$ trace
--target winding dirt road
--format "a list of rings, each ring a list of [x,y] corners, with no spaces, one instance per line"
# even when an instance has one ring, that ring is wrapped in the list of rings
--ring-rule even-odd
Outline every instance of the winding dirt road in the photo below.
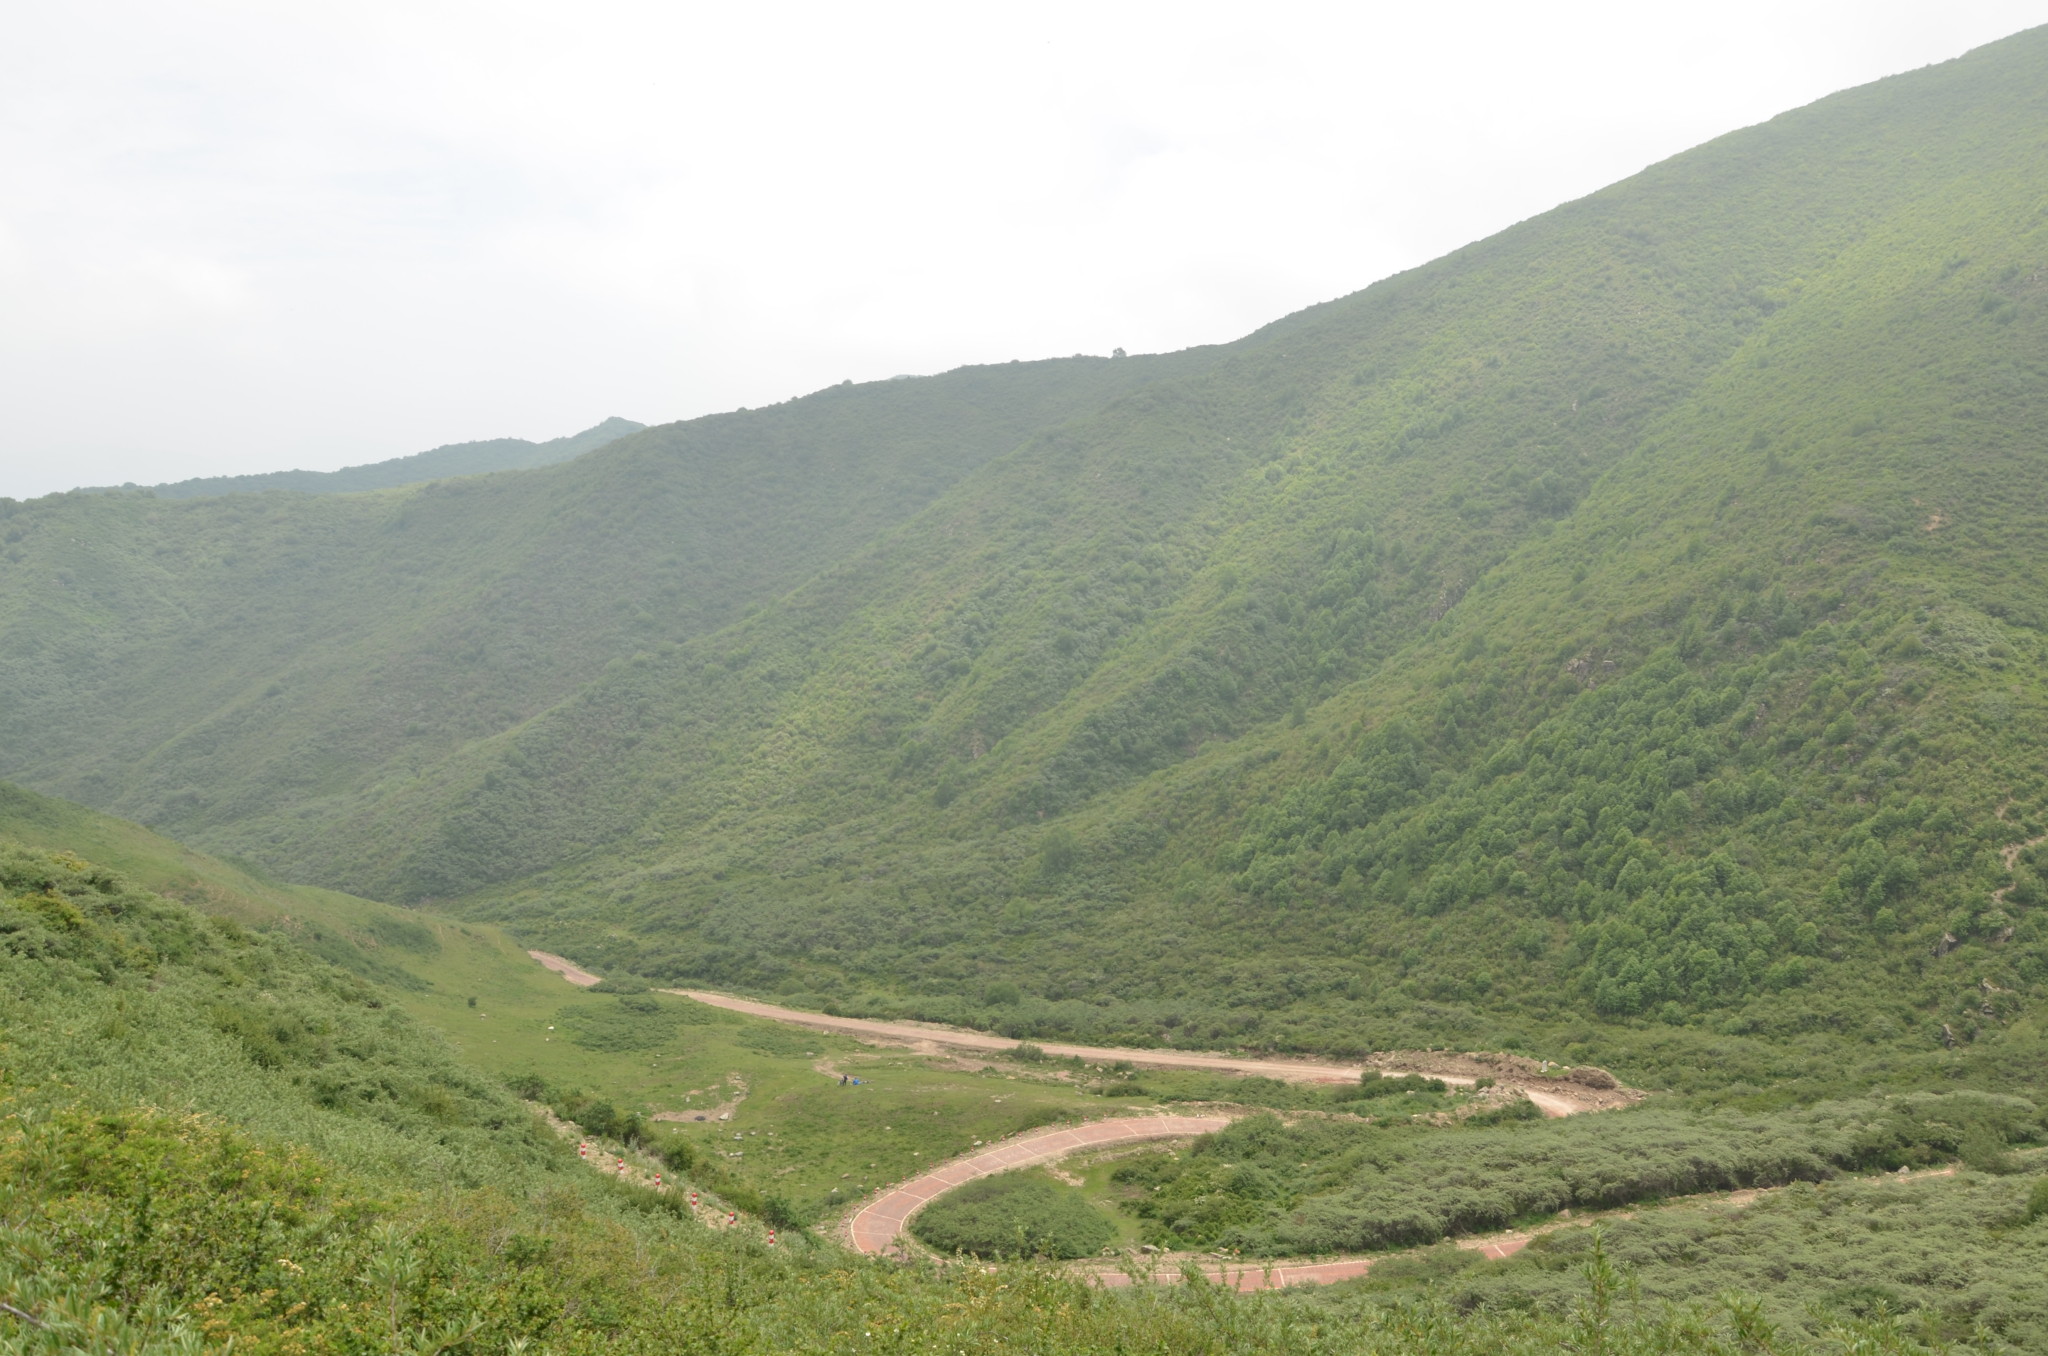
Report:
[[[1118,1118],[1033,1132],[966,1155],[884,1191],[850,1216],[843,1235],[854,1251],[870,1255],[904,1252],[899,1242],[910,1218],[932,1200],[972,1180],[1019,1168],[1054,1162],[1078,1152],[1130,1143],[1197,1136],[1225,1129],[1236,1115],[1216,1114],[1199,1116],[1158,1115]],[[1236,1263],[1196,1263],[1196,1270],[1215,1283],[1245,1292],[1301,1284],[1327,1284],[1363,1276],[1379,1258],[1357,1257],[1314,1262]],[[1114,1289],[1151,1281],[1176,1282],[1183,1277],[1179,1266],[1164,1258],[1159,1272],[1151,1275],[1122,1262],[1080,1263],[1073,1268],[1095,1285]],[[1534,1235],[1516,1234],[1461,1240],[1458,1245],[1498,1260],[1520,1251]]]
[[[743,1014],[831,1032],[898,1043],[958,1048],[998,1054],[1015,1050],[1020,1041],[993,1034],[916,1022],[888,1022],[805,1012],[713,992],[677,989],[662,991]],[[1254,1058],[1180,1051],[1083,1046],[1050,1041],[1032,1041],[1049,1056],[1099,1062],[1127,1061],[1138,1067],[1194,1069],[1226,1074],[1264,1076],[1292,1082],[1329,1083],[1357,1082],[1365,1066]],[[1470,1084],[1472,1078],[1445,1080]]]
[[[1268,1077],[1295,1083],[1339,1084],[1356,1082],[1369,1068],[1383,1075],[1422,1074],[1456,1086],[1472,1086],[1482,1074],[1443,1067],[1444,1059],[1377,1058],[1373,1063],[1335,1063],[1174,1050],[1101,1047],[1042,1040],[1034,1043],[1048,1055],[1097,1063],[1129,1062],[1133,1067],[1196,1070],[1228,1075]],[[889,1022],[802,1011],[710,991],[667,989],[667,993],[754,1017],[937,1053],[948,1047],[998,1055],[1015,1050],[1019,1041],[989,1033],[915,1022]],[[1551,1118],[1623,1106],[1641,1095],[1629,1089],[1603,1090],[1558,1080],[1525,1077],[1504,1066],[1483,1072],[1500,1086],[1520,1092]],[[559,955],[535,950],[529,956],[570,983],[588,988],[602,979]]]
[[[1228,1115],[1181,1116],[1155,1115],[1120,1118],[1031,1132],[966,1155],[884,1191],[854,1213],[847,1224],[847,1239],[856,1251],[874,1255],[894,1248],[910,1217],[932,1199],[971,1180],[1010,1170],[1055,1161],[1084,1150],[1133,1142],[1171,1138],[1190,1138],[1227,1128],[1235,1117]]]
[[[1032,1041],[1049,1056],[1103,1063],[1126,1061],[1136,1067],[1197,1070],[1230,1075],[1267,1077],[1297,1083],[1340,1084],[1357,1082],[1368,1069],[1383,1075],[1422,1074],[1455,1086],[1472,1086],[1480,1074],[1449,1071],[1422,1063],[1333,1063],[1171,1050],[1087,1046],[1051,1041]],[[805,1012],[709,991],[673,989],[665,992],[747,1015],[865,1039],[907,1045],[934,1053],[945,1047],[991,1053],[1013,1052],[1020,1042],[988,1033],[914,1022],[888,1022]],[[1492,1076],[1498,1085],[1519,1091],[1547,1115],[1554,1118],[1626,1104],[1640,1095],[1624,1088],[1611,1093],[1555,1080],[1526,1079],[1504,1069]]]

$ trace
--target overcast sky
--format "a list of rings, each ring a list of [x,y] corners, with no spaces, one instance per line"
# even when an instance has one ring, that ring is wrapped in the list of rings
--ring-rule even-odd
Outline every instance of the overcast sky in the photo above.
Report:
[[[74,486],[361,463],[469,438],[561,436],[615,413],[651,423],[790,397],[832,383],[1034,356],[1171,349],[1232,338],[1299,307],[1358,289],[1720,134],[1848,86],[1937,61],[2048,19],[2048,0],[1405,5],[1136,3],[912,4],[394,3],[11,2],[0,52],[0,494],[20,497]]]

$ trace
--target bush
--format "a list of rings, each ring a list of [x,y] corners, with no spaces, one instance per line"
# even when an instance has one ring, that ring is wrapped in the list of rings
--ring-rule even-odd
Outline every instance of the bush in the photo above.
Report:
[[[2036,1182],[2028,1198],[2025,1216],[2025,1221],[2030,1224],[2048,1216],[2048,1176]]]
[[[1544,1117],[1541,1109],[1525,1097],[1519,1097],[1496,1108],[1476,1113],[1463,1121],[1464,1127],[1477,1129],[1517,1122],[1541,1121]]]
[[[1424,1093],[1444,1094],[1448,1086],[1441,1080],[1413,1074],[1394,1076],[1381,1076],[1369,1070],[1362,1074],[1358,1085],[1346,1085],[1333,1090],[1332,1100],[1343,1102],[1369,1100]]]
[[[1066,1260],[1095,1254],[1114,1237],[1114,1225],[1075,1190],[1036,1170],[1001,1174],[971,1182],[934,1202],[912,1219],[911,1232],[935,1250],[987,1258],[1035,1257]]]

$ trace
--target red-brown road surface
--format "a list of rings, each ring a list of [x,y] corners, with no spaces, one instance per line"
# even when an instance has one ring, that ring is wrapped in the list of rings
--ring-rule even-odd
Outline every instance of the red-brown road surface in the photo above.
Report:
[[[1364,1276],[1379,1258],[1359,1257],[1312,1263],[1260,1263],[1199,1264],[1195,1269],[1209,1281],[1241,1291],[1252,1291],[1304,1284],[1328,1284]],[[1459,1241],[1458,1246],[1496,1260],[1516,1254],[1532,1240],[1525,1235]],[[1122,1288],[1138,1283],[1129,1273],[1115,1268],[1090,1269],[1086,1274],[1091,1283],[1108,1288]],[[1172,1283],[1182,1280],[1180,1269],[1163,1267],[1151,1280]]]
[[[1110,1119],[1072,1127],[1056,1127],[1006,1140],[950,1162],[884,1192],[858,1210],[849,1221],[848,1238],[856,1252],[878,1254],[892,1249],[910,1217],[930,1200],[969,1181],[1008,1170],[1050,1162],[1087,1149],[1146,1140],[1197,1136],[1226,1128],[1233,1118],[1225,1115],[1189,1116],[1158,1115]]]

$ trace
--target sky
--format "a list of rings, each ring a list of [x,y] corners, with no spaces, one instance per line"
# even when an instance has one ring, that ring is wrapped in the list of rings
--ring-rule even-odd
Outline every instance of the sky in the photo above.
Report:
[[[1076,352],[1159,351],[1231,339],[1303,306],[1351,292],[1717,136],[1847,87],[1949,58],[2048,19],[2048,0],[1726,0],[1709,7],[1594,3],[1419,5],[1301,3],[759,4],[385,0],[11,2],[0,57],[0,495],[368,462],[470,438],[563,436],[613,414],[652,423],[780,400],[834,383]]]

